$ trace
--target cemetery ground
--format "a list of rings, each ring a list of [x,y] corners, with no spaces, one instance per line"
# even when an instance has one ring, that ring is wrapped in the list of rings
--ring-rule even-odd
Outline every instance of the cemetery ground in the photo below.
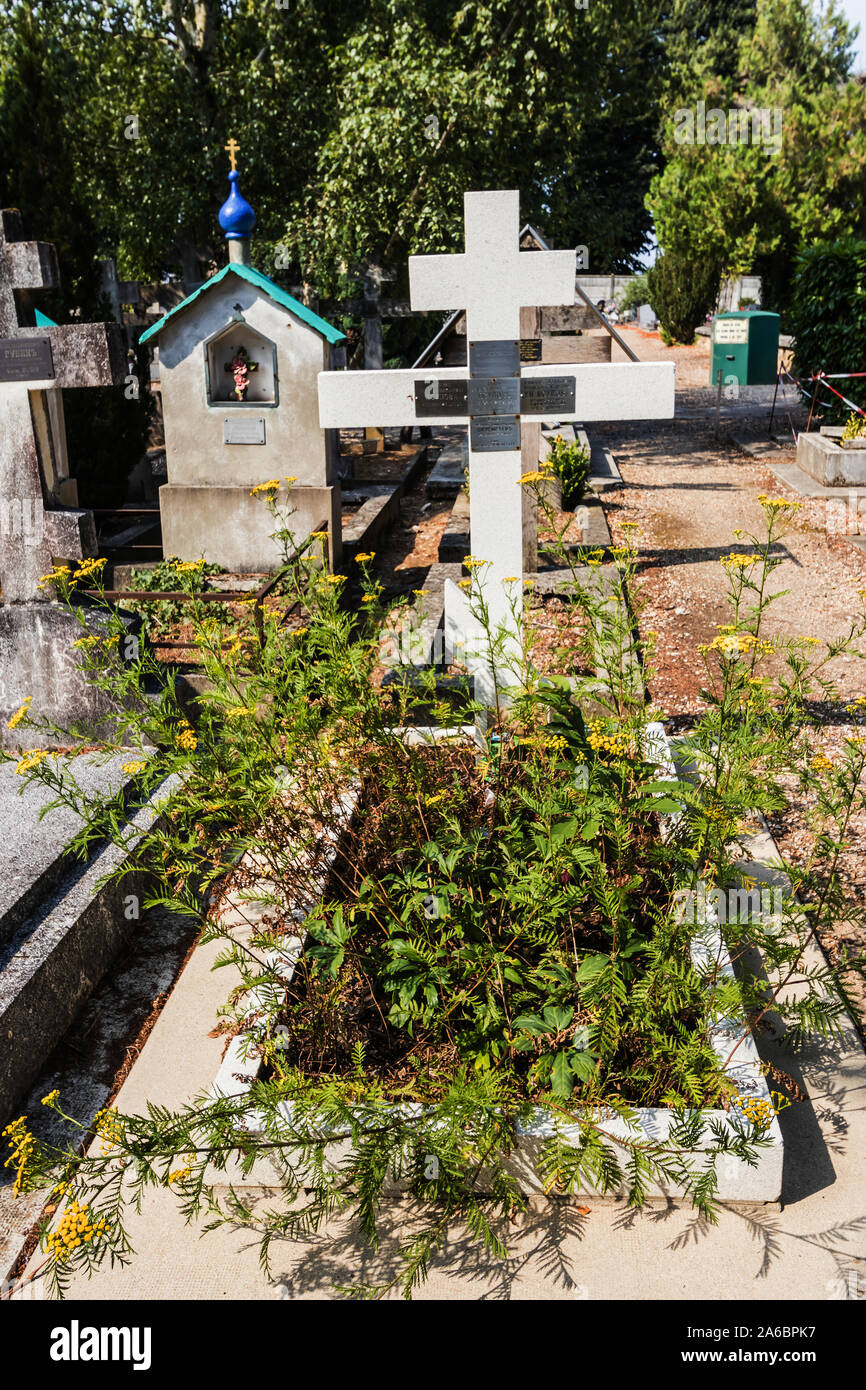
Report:
[[[863,1236],[866,1202],[859,1160],[866,1132],[862,1102],[866,1063],[854,1025],[843,1017],[838,1034],[811,1042],[793,1064],[771,1035],[760,1037],[762,1057],[792,1079],[785,1089],[796,1102],[780,1110],[786,1157],[780,1205],[722,1203],[715,1227],[673,1200],[635,1210],[610,1197],[538,1197],[496,1227],[509,1252],[504,1258],[482,1251],[459,1218],[450,1225],[441,1249],[430,1253],[429,1278],[414,1296],[435,1299],[837,1299],[863,1296]],[[673,733],[687,728],[703,710],[695,650],[716,640],[719,625],[729,621],[723,556],[748,550],[731,532],[759,532],[764,513],[757,496],[790,496],[765,464],[754,462],[726,438],[716,438],[711,403],[699,392],[683,399],[694,415],[666,425],[595,427],[615,453],[626,486],[605,494],[602,502],[614,545],[630,537],[648,602],[638,621],[639,638],[651,647],[649,694]],[[332,1298],[336,1286],[385,1285],[398,1276],[407,1235],[418,1227],[418,1209],[405,1198],[386,1200],[377,1251],[364,1242],[357,1219],[331,1215],[316,1232],[274,1238],[269,1275],[260,1268],[257,1239],[247,1225],[281,1203],[283,1194],[254,1180],[238,1185],[250,1212],[204,1236],[185,1220],[170,1183],[145,1191],[141,1214],[129,1216],[128,1229],[136,1254],[126,1270],[103,1262],[90,1279],[82,1265],[71,1269],[66,1293],[80,1299],[179,1298]],[[26,1104],[27,1115],[37,1115],[41,1096],[69,1084],[88,1119],[111,1098],[120,1114],[141,1115],[149,1102],[175,1111],[210,1089],[223,1061],[225,1037],[212,1026],[228,990],[226,971],[211,969],[225,943],[215,939],[192,951],[163,1005],[150,1013],[143,988],[132,1041],[126,1035],[113,1077],[110,1045],[84,1080],[51,1058]],[[772,585],[790,590],[769,612],[767,632],[824,639],[843,631],[858,608],[857,590],[866,584],[866,560],[850,541],[824,533],[816,508],[795,513],[780,545],[790,563],[772,573]],[[452,506],[425,497],[422,474],[377,544],[366,592],[381,583],[386,597],[421,589],[437,558]],[[819,709],[822,745],[834,758],[855,727],[843,704],[863,690],[859,661],[842,658],[836,665],[841,701]],[[780,847],[794,860],[808,849],[810,797],[791,784],[791,803],[770,823]],[[763,825],[756,820],[744,842],[743,870],[762,882],[774,883],[774,847]],[[177,943],[145,983],[161,997],[180,961]],[[45,1263],[31,1242],[19,1245],[16,1274],[30,1276]],[[860,940],[840,919],[823,935],[825,949]],[[857,890],[857,840],[841,865],[846,888]],[[104,996],[93,995],[82,1026],[101,1012]],[[123,963],[102,988],[122,988]],[[25,1199],[34,1216],[45,1190]],[[225,1201],[228,1177],[216,1174],[216,1185]],[[820,956],[813,949],[807,964],[820,969]],[[736,420],[749,433],[747,409]]]

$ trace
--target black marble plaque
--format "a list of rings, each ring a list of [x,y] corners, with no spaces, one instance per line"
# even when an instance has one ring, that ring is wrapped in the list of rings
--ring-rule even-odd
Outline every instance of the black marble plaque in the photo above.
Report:
[[[223,432],[224,444],[239,444],[262,445],[266,443],[265,428],[265,421],[263,417],[240,416],[224,417],[223,424]]]
[[[518,340],[478,340],[469,342],[469,361],[470,375],[474,377],[511,377],[519,374],[520,353]]]
[[[521,363],[530,362],[540,362],[542,359],[542,338],[525,338],[520,340],[520,359]]]
[[[53,379],[55,375],[50,341],[49,337],[20,337],[0,340],[0,381],[10,382],[17,381],[36,381]]]
[[[470,421],[470,450],[477,452],[493,452],[518,450],[521,444],[520,423],[518,418],[506,416],[475,416]]]
[[[468,414],[467,397],[467,381],[463,379],[448,379],[430,378],[423,380],[416,380],[414,384],[416,416],[421,417],[449,416],[457,413]]]
[[[531,415],[548,414],[555,416],[573,414],[575,409],[575,379],[571,376],[550,376],[546,377],[530,378],[522,377],[520,384],[520,408],[522,413]]]
[[[517,376],[504,378],[472,378],[468,384],[468,409],[470,416],[518,415],[520,411],[520,380]]]

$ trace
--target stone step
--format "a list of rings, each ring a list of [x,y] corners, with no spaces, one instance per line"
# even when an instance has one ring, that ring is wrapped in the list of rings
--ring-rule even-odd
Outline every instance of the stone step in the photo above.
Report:
[[[850,489],[844,485],[826,485],[818,481],[793,462],[776,462],[767,460],[770,469],[780,480],[802,495],[811,498],[823,498],[829,500],[845,502],[850,491],[857,493],[857,489]]]
[[[602,503],[597,495],[586,494],[576,509],[576,514],[583,514],[584,520],[579,540],[566,542],[564,547],[571,556],[579,556],[587,551],[609,548],[612,542]],[[540,540],[538,546],[539,562],[543,570],[545,566],[543,562],[552,561],[557,558],[550,542]]]
[[[362,504],[358,511],[344,523],[342,535],[344,564],[348,564],[356,554],[365,552],[379,536],[392,524],[399,519],[399,504],[402,493],[399,484],[391,486],[381,484]]]
[[[128,850],[108,843],[83,863],[56,852],[77,828],[72,818],[65,818],[65,835],[57,826],[64,813],[52,814],[40,824],[53,832],[55,847],[41,837],[35,837],[41,847],[19,871],[19,914],[26,909],[0,948],[0,1071],[0,1125],[35,1078],[47,1056],[58,1043],[117,952],[134,930],[148,886],[137,870],[101,887],[101,880],[124,863]],[[158,794],[132,818],[131,842],[152,826],[156,817],[155,800],[168,789],[165,783]],[[26,818],[32,833],[35,822]],[[82,766],[75,774],[82,781]]]
[[[598,494],[623,486],[623,480],[613,455],[607,447],[597,442],[591,446],[590,472],[586,485],[587,489]]]
[[[460,563],[470,552],[470,520],[469,499],[465,492],[459,492],[455,500],[450,518],[440,540],[438,555],[439,562],[445,564]]]
[[[465,435],[447,441],[440,450],[439,456],[427,480],[426,487],[427,496],[432,499],[439,499],[457,496],[464,484],[466,475],[468,452],[468,444]]]
[[[383,453],[356,454],[352,456],[354,479],[354,483],[380,483],[397,484],[401,495],[411,487],[426,464],[427,444],[411,452],[394,450]],[[349,482],[347,490],[351,491],[353,483]]]

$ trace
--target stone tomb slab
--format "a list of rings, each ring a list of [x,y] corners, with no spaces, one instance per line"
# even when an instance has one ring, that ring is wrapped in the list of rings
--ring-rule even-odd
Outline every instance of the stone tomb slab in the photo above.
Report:
[[[4,893],[0,909],[0,942],[6,941],[32,909],[74,863],[66,854],[65,846],[82,825],[81,816],[70,807],[59,807],[41,820],[40,813],[54,796],[38,781],[27,784],[12,762],[0,763],[0,840],[3,846],[3,871]],[[117,790],[126,779],[120,768],[128,755],[119,754],[108,760],[79,759],[75,768],[76,780],[87,794],[103,794]]]
[[[38,814],[51,797],[39,783],[31,786],[20,800],[15,794],[16,768],[10,763],[0,769],[0,830],[13,851],[13,903],[6,905],[4,921],[8,936],[0,942],[0,1027],[5,1045],[0,1051],[0,1126],[22,1096],[119,949],[134,930],[148,886],[143,875],[136,871],[103,885],[102,880],[125,862],[126,850],[112,844],[103,845],[84,863],[65,858],[63,848],[79,826],[74,812],[52,813],[40,822]],[[112,793],[123,785],[122,754],[109,759],[78,759],[75,768],[76,781],[88,792]],[[130,823],[133,839],[150,828],[156,816],[155,798],[135,814]]]

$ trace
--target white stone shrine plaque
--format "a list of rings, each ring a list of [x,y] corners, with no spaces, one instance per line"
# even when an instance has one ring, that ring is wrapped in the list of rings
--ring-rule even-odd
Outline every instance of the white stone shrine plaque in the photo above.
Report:
[[[224,417],[223,424],[223,438],[224,444],[241,444],[262,445],[266,443],[264,417],[236,416],[238,417]]]

